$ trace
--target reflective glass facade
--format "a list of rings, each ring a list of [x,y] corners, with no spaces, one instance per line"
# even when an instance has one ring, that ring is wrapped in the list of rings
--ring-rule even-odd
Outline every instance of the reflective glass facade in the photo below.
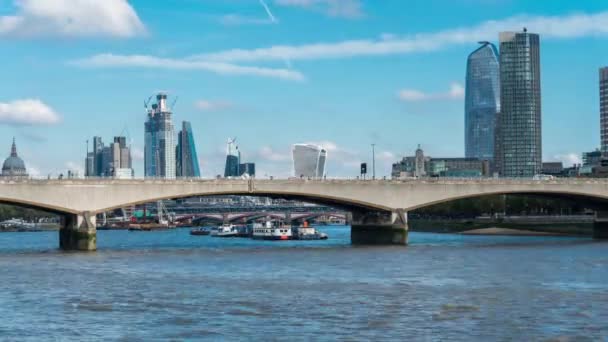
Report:
[[[176,175],[174,128],[172,122],[172,114],[167,105],[167,94],[157,94],[157,101],[148,112],[148,118],[145,124],[145,142],[144,155],[145,177],[156,177],[173,179]]]
[[[604,155],[608,155],[608,67],[603,67],[605,68],[600,69],[600,111],[601,145],[601,150]]]
[[[499,165],[498,170],[503,177],[531,177],[542,172],[541,100],[540,69],[540,40],[537,34],[527,33],[524,29],[524,32],[504,32],[500,34],[500,78],[501,108],[498,118],[497,135],[498,133],[497,148]]]
[[[481,46],[469,55],[467,63],[465,107],[465,154],[467,158],[476,158],[484,160],[493,160],[494,154],[496,116],[500,109],[500,85],[498,52],[495,46],[488,42],[481,42]]]
[[[200,177],[200,169],[192,129],[190,122],[184,121],[182,124],[182,129],[178,134],[178,144],[176,150],[176,173],[178,177]]]
[[[234,138],[228,141],[227,150],[227,155],[225,167],[224,177],[240,177],[240,152]]]

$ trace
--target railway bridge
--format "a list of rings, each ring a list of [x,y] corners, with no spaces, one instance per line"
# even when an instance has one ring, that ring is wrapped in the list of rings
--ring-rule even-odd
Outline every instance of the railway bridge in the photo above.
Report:
[[[444,202],[473,197],[498,194],[523,194],[575,198],[588,203],[597,210],[594,232],[595,238],[608,238],[608,180],[592,179],[535,180],[523,179],[416,179],[399,181],[389,180],[362,181],[358,180],[313,180],[291,179],[287,180],[225,179],[204,180],[200,179],[159,180],[153,179],[129,180],[99,179],[36,180],[15,180],[5,179],[0,181],[0,202],[45,210],[60,214],[63,219],[60,231],[60,248],[67,250],[96,250],[96,214],[115,209],[165,199],[176,199],[197,196],[226,195],[241,195],[291,199],[332,206],[351,213],[351,241],[355,244],[408,244],[408,211]]]

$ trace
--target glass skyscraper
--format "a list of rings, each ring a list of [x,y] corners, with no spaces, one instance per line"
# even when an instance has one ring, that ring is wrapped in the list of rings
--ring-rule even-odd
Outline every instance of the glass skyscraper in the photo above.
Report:
[[[236,138],[229,140],[227,146],[227,154],[225,168],[224,177],[240,177],[240,156],[241,158],[240,152],[236,143]]]
[[[176,150],[176,175],[179,177],[200,177],[200,170],[193,134],[191,124],[190,122],[184,121],[182,124],[182,129],[178,134],[178,144]]]
[[[157,101],[148,111],[148,118],[145,124],[145,144],[144,155],[145,177],[156,177],[173,179],[176,175],[174,129],[172,121],[172,113],[170,109],[167,105],[167,94],[161,93],[156,96]]]
[[[481,46],[470,54],[467,61],[465,108],[465,157],[470,158],[493,161],[494,155],[496,115],[500,110],[500,87],[499,64],[499,55],[495,45],[488,42],[480,42]]]
[[[600,83],[600,112],[601,146],[601,150],[604,157],[608,156],[608,66],[600,69],[599,81]]]
[[[327,155],[327,151],[319,146],[307,144],[295,144],[292,149],[294,172],[294,177],[315,178],[322,178],[325,174],[325,166]]]
[[[538,34],[528,33],[525,28],[522,32],[500,32],[500,77],[501,109],[498,116],[497,135],[498,133],[497,148],[499,164],[497,169],[503,177],[531,177],[542,172],[541,100],[540,57],[540,40]]]

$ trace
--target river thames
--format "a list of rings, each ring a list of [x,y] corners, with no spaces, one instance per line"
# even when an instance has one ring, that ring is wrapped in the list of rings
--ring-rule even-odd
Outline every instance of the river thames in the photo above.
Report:
[[[0,340],[38,341],[43,340],[114,340],[135,341],[164,340],[415,340],[506,341],[515,340],[608,341],[608,244],[581,238],[470,236],[411,233],[409,247],[354,247],[349,244],[350,230],[346,227],[321,227],[331,236],[329,241],[262,242],[245,239],[224,239],[190,236],[187,229],[154,232],[98,231],[98,252],[88,253],[71,253],[58,251],[58,232],[0,233]]]

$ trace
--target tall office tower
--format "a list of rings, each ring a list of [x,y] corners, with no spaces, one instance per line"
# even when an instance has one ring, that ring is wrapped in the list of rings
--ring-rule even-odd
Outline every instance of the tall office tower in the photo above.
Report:
[[[93,139],[93,150],[92,152],[94,155],[93,165],[94,169],[93,175],[98,177],[102,176],[102,164],[101,155],[104,145],[102,141],[102,138],[98,136],[94,136]]]
[[[308,144],[295,144],[292,148],[292,153],[294,173],[294,177],[313,178],[322,178],[325,174],[325,167],[327,155],[327,151],[320,146]]]
[[[500,96],[499,55],[495,45],[488,42],[480,42],[481,46],[469,55],[467,63],[465,105],[465,157],[470,158],[493,161],[494,157],[496,115],[500,110]]]
[[[249,162],[245,163],[241,163],[239,166],[239,175],[242,176],[255,177],[256,172],[255,171],[255,163],[252,163]]]
[[[94,152],[87,152],[87,155],[85,159],[85,177],[96,177],[94,159],[95,161],[95,156]]]
[[[174,130],[172,122],[172,112],[167,103],[167,95],[163,93],[159,93],[156,97],[157,102],[148,110],[148,117],[145,126],[145,146],[144,151],[145,177],[156,177],[172,179],[175,178],[176,172]]]
[[[192,129],[190,122],[184,121],[182,124],[182,129],[178,134],[178,142],[176,150],[176,175],[179,177],[200,177],[200,171],[198,159]]]
[[[418,147],[415,153],[415,169],[414,176],[417,177],[422,177],[426,176],[426,159],[420,145],[418,145]]]
[[[225,168],[224,177],[236,177],[240,176],[239,172],[240,160],[240,152],[236,143],[236,138],[228,140],[227,147],[227,154]]]
[[[601,146],[601,151],[604,157],[608,157],[608,67],[600,68],[600,81],[600,112]]]
[[[541,100],[540,59],[540,42],[539,35],[528,33],[526,29],[521,32],[500,32],[500,76],[501,108],[498,118],[498,129],[499,133],[498,146],[500,164],[498,168],[500,174],[505,177],[531,177],[542,172]]]
[[[126,144],[126,137],[114,137],[114,142],[108,146],[104,146],[100,137],[93,137],[93,151],[87,153],[85,165],[85,176],[90,177],[105,177],[128,178],[132,178],[134,174],[132,167],[132,162],[130,149]]]

